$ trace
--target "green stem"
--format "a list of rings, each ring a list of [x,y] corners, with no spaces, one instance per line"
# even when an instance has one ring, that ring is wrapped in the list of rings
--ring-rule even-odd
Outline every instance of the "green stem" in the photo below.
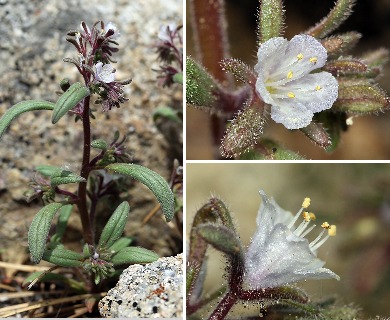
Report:
[[[87,96],[84,100],[83,123],[83,132],[84,136],[83,147],[83,154],[82,165],[81,169],[80,176],[88,180],[90,170],[89,166],[90,156],[90,151],[91,137],[89,107],[90,100],[90,96]],[[89,217],[87,203],[87,183],[79,183],[78,194],[79,198],[78,207],[82,225],[84,239],[86,243],[94,245],[94,237],[90,219]]]

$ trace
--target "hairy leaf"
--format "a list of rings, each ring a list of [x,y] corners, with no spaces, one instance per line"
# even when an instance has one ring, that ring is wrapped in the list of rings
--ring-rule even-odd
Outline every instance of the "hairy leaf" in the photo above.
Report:
[[[117,208],[114,212],[109,219],[102,232],[101,236],[99,240],[98,247],[103,248],[112,246],[121,236],[123,232],[128,216],[130,209],[130,207],[127,201],[123,201]]]
[[[161,205],[161,207],[167,221],[171,221],[174,216],[174,210],[175,202],[173,193],[165,179],[155,172],[147,168],[140,165],[123,163],[117,163],[106,166],[105,169],[110,173],[116,173],[126,175],[130,177],[139,181],[149,188],[154,194]]]
[[[62,184],[68,184],[75,183],[86,182],[86,179],[78,175],[67,170],[64,170],[57,174],[51,177],[51,187],[55,187]]]
[[[89,89],[84,85],[78,82],[71,85],[65,93],[61,95],[61,96],[56,103],[53,111],[52,118],[52,123],[54,124],[58,122],[67,112],[75,107],[79,102],[90,94]]]
[[[39,165],[35,167],[35,170],[41,174],[41,175],[49,177],[54,176],[58,176],[64,169],[60,167],[56,166],[48,165]]]
[[[216,89],[218,87],[216,82],[213,78],[203,67],[190,57],[187,57],[186,62],[186,103],[196,106],[209,107],[213,107],[215,101],[215,97],[213,93]]]
[[[45,250],[42,259],[58,266],[67,267],[78,267],[82,265],[82,260],[84,259],[83,255],[80,254],[76,252],[66,249],[61,245],[56,246],[53,250]]]
[[[199,235],[208,243],[217,249],[225,253],[230,256],[235,257],[243,257],[243,255],[241,243],[234,231],[224,226],[209,223],[198,226],[196,230]]]
[[[339,93],[338,98],[334,104],[332,108],[335,110],[344,111],[350,113],[360,113],[358,114],[377,112],[389,107],[390,103],[390,100],[386,93],[379,87],[375,85],[369,84],[358,84],[356,85],[347,86],[341,85],[339,87]]]
[[[180,117],[178,116],[178,112],[172,108],[168,107],[157,107],[153,113],[153,121],[156,121],[158,118],[163,117],[164,117],[175,122],[180,123],[181,121]]]
[[[264,122],[263,110],[255,105],[251,105],[240,111],[232,121],[228,124],[220,149],[222,156],[228,158],[237,157],[248,150],[255,145],[258,140],[262,135]]]
[[[66,205],[61,208],[58,216],[58,220],[56,228],[56,232],[57,236],[61,239],[64,233],[67,226],[68,221],[73,209],[73,205],[69,204],[70,205]]]
[[[155,252],[139,247],[127,247],[122,249],[115,255],[112,257],[111,261],[114,265],[129,264],[133,264],[150,263],[156,261],[159,257]]]
[[[35,263],[39,263],[42,258],[45,248],[46,242],[51,224],[53,218],[56,213],[64,204],[58,203],[51,203],[42,208],[36,215],[33,220],[30,226],[28,233],[28,243],[32,261]]]
[[[355,0],[338,0],[333,8],[328,15],[317,24],[313,27],[307,31],[305,33],[317,38],[324,38],[337,28],[349,17],[352,12],[353,5],[355,4]]]
[[[108,146],[107,142],[105,140],[101,139],[96,139],[91,142],[91,147],[94,148],[102,150],[106,150]]]
[[[114,242],[114,244],[109,247],[109,251],[112,252],[117,252],[124,248],[129,246],[132,242],[134,240],[130,237],[123,237]]]
[[[272,38],[277,37],[281,35],[283,30],[284,16],[284,11],[283,7],[282,0],[260,0],[260,8],[258,20],[258,43],[259,45]]]
[[[46,101],[30,100],[20,102],[16,104],[6,111],[0,119],[0,139],[11,122],[13,120],[18,116],[23,113],[31,111],[40,110],[53,110],[55,105],[51,102]]]

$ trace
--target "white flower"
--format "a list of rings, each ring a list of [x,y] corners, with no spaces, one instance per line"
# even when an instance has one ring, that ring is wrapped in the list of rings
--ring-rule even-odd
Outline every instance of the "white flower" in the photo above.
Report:
[[[338,82],[330,73],[324,72],[310,73],[311,71],[323,67],[327,58],[327,51],[316,38],[306,35],[297,35],[289,41],[280,37],[272,38],[261,45],[258,51],[258,62],[254,68],[258,75],[256,85],[256,89],[264,102],[271,105],[271,118],[278,123],[282,123],[287,129],[298,129],[309,125],[313,117],[313,113],[317,113],[330,108],[337,98],[338,94]]]
[[[336,234],[336,226],[331,226],[326,222],[321,225],[324,229],[316,239],[310,243],[305,237],[316,226],[314,225],[307,229],[311,220],[316,219],[313,213],[303,212],[303,221],[297,228],[293,227],[295,223],[305,209],[310,205],[310,198],[305,198],[301,208],[298,213],[294,216],[289,212],[284,210],[275,202],[273,198],[269,199],[262,189],[260,192],[262,199],[262,203],[256,220],[257,224],[257,229],[245,255],[245,281],[248,286],[253,289],[258,289],[270,287],[276,287],[303,280],[335,278],[339,281],[339,276],[334,273],[330,270],[322,267],[326,263],[317,258],[316,250],[332,235]],[[325,230],[328,230],[328,235],[323,237]]]
[[[111,39],[115,39],[119,37],[120,35],[119,31],[117,27],[114,23],[110,22],[107,22],[109,23],[105,26],[104,33],[104,34],[108,32],[110,29],[114,31],[114,34],[109,37]]]
[[[97,62],[95,66],[95,70],[96,80],[101,81],[99,82],[109,83],[114,81],[115,79],[115,75],[114,73],[115,71],[111,64],[104,64],[103,66],[103,63],[99,61],[100,62]]]
[[[166,41],[170,42],[171,40],[170,34],[174,32],[175,29],[176,31],[177,26],[175,23],[171,23],[169,24],[160,26],[158,34],[158,38],[162,41],[164,42]]]

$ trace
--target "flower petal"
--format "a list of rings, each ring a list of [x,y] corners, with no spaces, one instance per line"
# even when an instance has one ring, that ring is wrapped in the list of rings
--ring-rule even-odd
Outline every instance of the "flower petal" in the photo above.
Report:
[[[280,37],[275,37],[277,38],[272,38],[261,45],[258,50],[258,62],[253,69],[264,79],[262,80],[267,79],[272,71],[273,70],[277,69],[280,65],[285,59],[285,52],[288,46],[288,42],[287,39]]]
[[[322,268],[324,262],[316,257],[309,248],[307,239],[298,237],[292,234],[290,230],[283,224],[276,224],[265,244],[259,245],[253,238],[246,256],[246,263],[247,279],[252,288],[260,288],[275,287],[298,281],[309,279],[315,279],[340,278],[335,274],[326,268]],[[252,247],[256,247],[257,251],[253,250],[249,250]]]
[[[305,107],[313,112],[319,112],[331,108],[338,96],[338,82],[329,72],[320,72],[318,73],[310,74],[297,80],[288,83],[284,85],[283,91],[285,91],[286,101],[288,98],[288,94],[292,94],[295,96],[291,100],[305,106]]]
[[[271,117],[275,122],[283,124],[287,129],[297,129],[305,127],[310,124],[313,117],[313,112],[305,107],[305,106],[297,102],[286,101],[286,99],[278,101],[278,105],[272,105],[271,112]]]
[[[311,36],[307,35],[296,35],[289,41],[287,50],[286,51],[286,56],[291,56],[296,57],[300,54],[299,59],[301,67],[307,70],[307,73],[315,69],[321,68],[325,64],[327,57],[327,51],[318,40]]]

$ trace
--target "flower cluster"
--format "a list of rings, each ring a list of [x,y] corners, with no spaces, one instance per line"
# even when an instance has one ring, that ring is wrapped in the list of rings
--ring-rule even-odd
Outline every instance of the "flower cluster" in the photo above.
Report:
[[[256,90],[264,102],[271,105],[271,118],[278,123],[282,123],[287,129],[297,129],[305,127],[310,124],[315,113],[331,108],[338,96],[338,82],[332,74],[324,71],[315,73],[311,72],[324,66],[327,58],[327,52],[320,42],[310,35],[297,35],[289,41],[280,37],[272,38],[261,45],[258,51],[258,62],[254,68],[257,75]]]
[[[161,60],[163,64],[157,72],[160,73],[159,77],[161,86],[168,86],[173,85],[174,81],[173,77],[177,74],[183,71],[183,52],[182,45],[183,47],[182,38],[180,32],[183,26],[177,26],[173,23],[161,26],[158,33],[158,41],[155,47],[158,55],[159,60]]]
[[[316,239],[309,243],[305,236],[315,228],[315,224],[309,227],[311,221],[315,220],[315,215],[304,210],[308,208],[310,202],[310,198],[305,198],[301,208],[295,216],[281,208],[274,200],[273,198],[269,199],[264,191],[260,190],[260,194],[262,198],[262,203],[257,218],[257,230],[254,235],[245,257],[245,281],[248,286],[254,289],[267,288],[272,288],[303,280],[314,279],[321,279],[334,278],[339,280],[339,276],[330,270],[322,267],[326,263],[317,258],[317,250],[331,236],[336,235],[336,225],[330,225],[326,222],[321,225],[323,229]],[[303,220],[297,228],[293,226],[302,214]],[[328,233],[324,238],[323,236],[326,230]]]
[[[111,58],[113,53],[118,52],[117,43],[114,39],[118,38],[120,34],[115,24],[110,22],[106,25],[101,20],[93,25],[91,29],[83,22],[81,24],[82,31],[72,31],[68,33],[67,40],[75,46],[78,52],[78,59],[66,59],[65,61],[73,63],[84,77],[85,82],[89,87],[92,92],[97,93],[99,97],[96,102],[103,105],[103,111],[111,110],[113,106],[118,107],[122,103],[128,100],[124,95],[123,86],[129,84],[132,80],[118,81],[115,80],[115,70],[112,65],[115,61]],[[77,115],[84,111],[76,107],[74,111]]]

